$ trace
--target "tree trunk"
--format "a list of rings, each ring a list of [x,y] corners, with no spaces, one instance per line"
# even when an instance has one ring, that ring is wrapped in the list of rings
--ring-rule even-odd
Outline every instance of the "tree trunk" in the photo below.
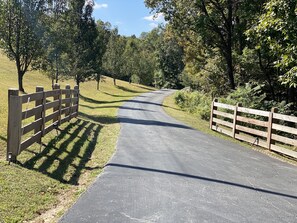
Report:
[[[231,46],[230,48],[226,54],[225,57],[227,64],[227,73],[229,81],[230,87],[230,88],[234,90],[235,88],[234,72],[233,65],[232,50]]]
[[[101,75],[99,74],[98,73],[96,78],[97,84],[97,90],[100,91],[100,85]]]
[[[18,73],[18,81],[19,89],[21,92],[25,92],[24,88],[23,87],[23,74],[20,70]]]
[[[234,90],[235,88],[234,71],[233,66],[232,47],[233,41],[232,37],[233,33],[233,26],[232,22],[233,14],[233,10],[232,6],[233,4],[232,0],[228,0],[228,12],[227,33],[226,50],[226,54],[227,70],[227,74],[229,79],[230,87],[230,88]]]
[[[114,85],[116,86],[116,80],[117,79],[113,78]]]

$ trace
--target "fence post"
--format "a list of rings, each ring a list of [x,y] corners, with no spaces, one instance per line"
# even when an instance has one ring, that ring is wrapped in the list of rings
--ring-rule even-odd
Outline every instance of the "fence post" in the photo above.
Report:
[[[43,118],[43,113],[44,107],[42,107],[42,109],[40,113],[36,113],[35,116],[35,121],[41,118]],[[43,127],[44,120],[43,120],[41,125],[36,127],[34,131],[35,134],[39,132],[40,131],[42,131]],[[40,100],[36,100],[35,105],[35,107],[42,105],[43,105],[43,100],[46,100],[43,98]],[[45,89],[41,86],[37,86],[36,88],[36,92],[43,92],[44,90]],[[37,139],[37,143],[41,144],[41,140],[42,136],[41,136]],[[44,95],[43,96],[44,98]]]
[[[8,92],[8,123],[7,138],[8,136],[7,145],[7,161],[9,161],[16,162],[16,158],[19,152],[20,145],[21,141],[21,134],[22,112],[22,103],[21,98],[19,95],[19,90],[15,89],[9,89]]]
[[[214,103],[219,101],[217,100],[219,99],[215,98],[212,103],[211,107],[210,122],[210,129],[212,129],[213,122],[213,118],[217,116],[215,115],[214,114],[214,110],[218,109],[216,108],[218,107],[214,106]]]
[[[79,87],[77,86],[75,86],[74,89],[76,93],[77,100],[76,104],[77,102],[76,116],[75,117],[79,116],[78,115],[79,107]]]
[[[61,91],[59,94],[54,96],[53,99],[54,101],[59,100],[60,100],[61,103]],[[57,82],[55,85],[54,83],[53,90],[59,90],[60,88],[60,86]],[[61,117],[60,116],[61,116],[59,112],[59,116],[55,118],[53,119],[53,123],[54,123],[60,120]],[[58,111],[60,107],[60,102],[59,105],[53,108],[53,112],[54,112]]]
[[[65,88],[66,90],[65,99],[69,99],[71,100],[71,93],[70,86],[68,83]],[[69,116],[68,118],[68,122],[70,119],[70,115],[69,117],[70,113],[70,109],[71,103],[70,103],[71,101],[69,103],[65,103],[65,108],[67,108],[69,109],[65,111],[65,117]]]
[[[238,107],[242,106],[242,105],[241,103],[237,103],[234,110],[233,123],[232,133],[232,137],[235,138],[236,132],[237,117],[238,113]]]
[[[273,130],[272,132],[273,118],[273,114],[277,112],[279,110],[276,108],[272,108],[270,113],[269,114],[268,124],[267,133],[267,147],[270,151],[271,149],[271,144],[274,144],[274,141],[272,139],[272,134]]]

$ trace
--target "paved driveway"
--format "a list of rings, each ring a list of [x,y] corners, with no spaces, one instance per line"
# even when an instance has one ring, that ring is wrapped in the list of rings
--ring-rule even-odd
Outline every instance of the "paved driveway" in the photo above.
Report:
[[[297,167],[287,164],[241,146],[194,130],[170,117],[164,112],[161,105],[164,97],[173,92],[167,90],[155,91],[157,92],[146,93],[129,101],[123,105],[118,114],[121,124],[121,131],[117,146],[117,151],[106,167],[103,173],[89,189],[81,197],[78,201],[63,217],[60,222],[81,222],[163,222],[232,222],[297,222]]]

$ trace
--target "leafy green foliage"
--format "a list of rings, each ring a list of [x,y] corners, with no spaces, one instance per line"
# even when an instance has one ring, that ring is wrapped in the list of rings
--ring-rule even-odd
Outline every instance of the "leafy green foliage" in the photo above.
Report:
[[[185,111],[189,112],[193,114],[198,114],[201,118],[205,120],[209,120],[210,116],[210,111],[211,99],[208,95],[195,91],[197,92],[191,92],[184,90],[180,91],[176,93],[174,98],[177,105]]]

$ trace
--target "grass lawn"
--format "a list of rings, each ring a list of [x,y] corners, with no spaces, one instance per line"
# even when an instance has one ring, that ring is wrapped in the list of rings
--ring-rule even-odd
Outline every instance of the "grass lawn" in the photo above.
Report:
[[[6,153],[7,125],[7,90],[11,87],[17,87],[17,78],[15,65],[4,56],[0,54],[0,139],[0,222],[55,222],[73,203],[77,198],[95,179],[114,152],[116,143],[120,128],[117,118],[117,109],[124,101],[141,93],[153,90],[144,86],[131,84],[121,81],[117,81],[118,86],[114,86],[112,79],[106,77],[101,83],[100,91],[96,91],[96,82],[92,81],[81,84],[80,89],[80,106],[79,117],[61,126],[59,132],[53,131],[41,140],[45,144],[41,148],[37,143],[31,146],[18,157],[18,163],[9,165],[5,160]],[[35,92],[35,86],[44,86],[45,90],[51,90],[51,81],[38,72],[29,72],[24,77],[24,87],[27,93]],[[69,83],[73,89],[75,83],[71,80],[60,82],[62,88]]]
[[[198,115],[191,114],[184,111],[177,105],[175,104],[174,95],[174,93],[166,98],[165,99],[163,103],[164,109],[169,115],[181,121],[189,126],[198,130],[205,133],[216,136],[217,137],[237,143],[248,148],[250,148],[275,158],[292,164],[297,166],[297,161],[278,154],[270,151],[261,147],[253,146],[247,143],[239,141],[227,136],[211,130],[209,126],[209,122],[201,119]]]

